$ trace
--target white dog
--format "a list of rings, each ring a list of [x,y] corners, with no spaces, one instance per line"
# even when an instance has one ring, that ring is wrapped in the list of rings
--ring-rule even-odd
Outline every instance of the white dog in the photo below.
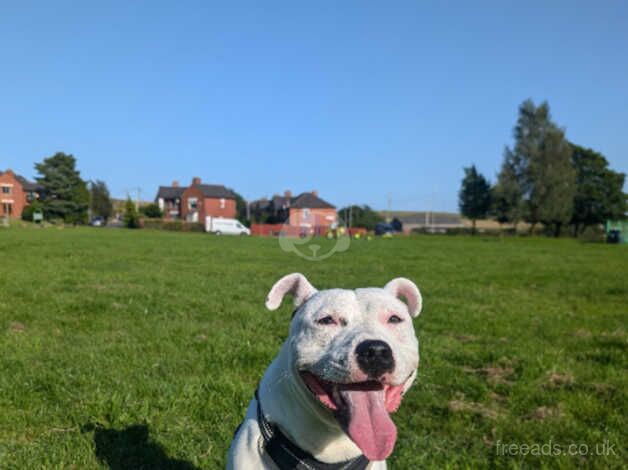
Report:
[[[393,450],[397,435],[396,428],[389,415],[399,407],[403,396],[415,379],[419,362],[418,343],[411,320],[421,312],[422,300],[418,287],[408,279],[398,278],[391,281],[383,288],[368,288],[352,290],[336,289],[317,291],[302,274],[294,273],[281,278],[272,288],[266,301],[267,309],[276,310],[286,294],[292,294],[296,308],[290,327],[289,337],[264,375],[230,447],[227,468],[240,470],[259,469],[386,469],[385,460]]]

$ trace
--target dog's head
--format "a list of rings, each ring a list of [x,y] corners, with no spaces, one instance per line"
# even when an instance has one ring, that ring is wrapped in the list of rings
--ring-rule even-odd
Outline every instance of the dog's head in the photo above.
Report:
[[[396,440],[396,429],[389,415],[399,407],[403,395],[413,382],[419,362],[418,343],[412,321],[421,311],[422,303],[421,294],[414,283],[404,278],[393,279],[384,288],[369,288],[352,290],[336,289],[317,291],[302,274],[294,273],[284,277],[275,284],[268,295],[266,306],[272,310],[278,308],[286,294],[293,295],[296,308],[290,330],[289,344],[294,370],[318,402],[332,413],[349,436],[370,460],[385,460],[392,451]]]

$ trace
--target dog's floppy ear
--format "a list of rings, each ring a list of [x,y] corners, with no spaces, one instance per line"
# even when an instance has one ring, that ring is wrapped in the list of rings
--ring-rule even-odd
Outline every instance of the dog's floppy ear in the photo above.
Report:
[[[294,303],[295,307],[299,307],[312,295],[317,291],[310,283],[302,273],[292,273],[283,277],[273,285],[266,299],[266,307],[270,310],[276,310],[281,304],[284,296],[287,294],[293,295]]]
[[[384,289],[393,295],[398,298],[405,298],[410,315],[414,317],[418,316],[422,308],[422,297],[418,288],[413,282],[405,278],[395,278],[386,284]]]

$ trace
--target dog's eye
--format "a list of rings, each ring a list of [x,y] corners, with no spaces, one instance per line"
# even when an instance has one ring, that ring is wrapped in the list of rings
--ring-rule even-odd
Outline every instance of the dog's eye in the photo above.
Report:
[[[400,323],[403,321],[400,317],[396,315],[393,315],[388,319],[388,323],[392,323],[395,324]]]
[[[317,323],[323,325],[333,325],[337,324],[336,320],[330,315],[329,315],[317,320]]]

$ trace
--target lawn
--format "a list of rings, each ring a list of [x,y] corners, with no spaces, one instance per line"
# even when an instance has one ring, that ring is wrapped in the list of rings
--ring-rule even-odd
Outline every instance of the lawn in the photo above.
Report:
[[[421,366],[417,382],[394,417],[400,432],[389,468],[572,467],[620,468],[626,466],[627,398],[628,247],[563,240],[519,238],[513,239],[427,236],[388,240],[354,241],[349,250],[315,263],[281,250],[276,239],[214,237],[202,234],[104,229],[10,229],[0,230],[0,468],[24,469],[53,468],[147,468],[213,469],[223,467],[229,443],[261,376],[287,334],[291,310],[288,302],[277,312],[266,312],[263,301],[273,282],[286,273],[300,270],[317,288],[382,286],[393,277],[404,276],[415,280],[424,295],[424,311],[415,323],[421,343]]]

